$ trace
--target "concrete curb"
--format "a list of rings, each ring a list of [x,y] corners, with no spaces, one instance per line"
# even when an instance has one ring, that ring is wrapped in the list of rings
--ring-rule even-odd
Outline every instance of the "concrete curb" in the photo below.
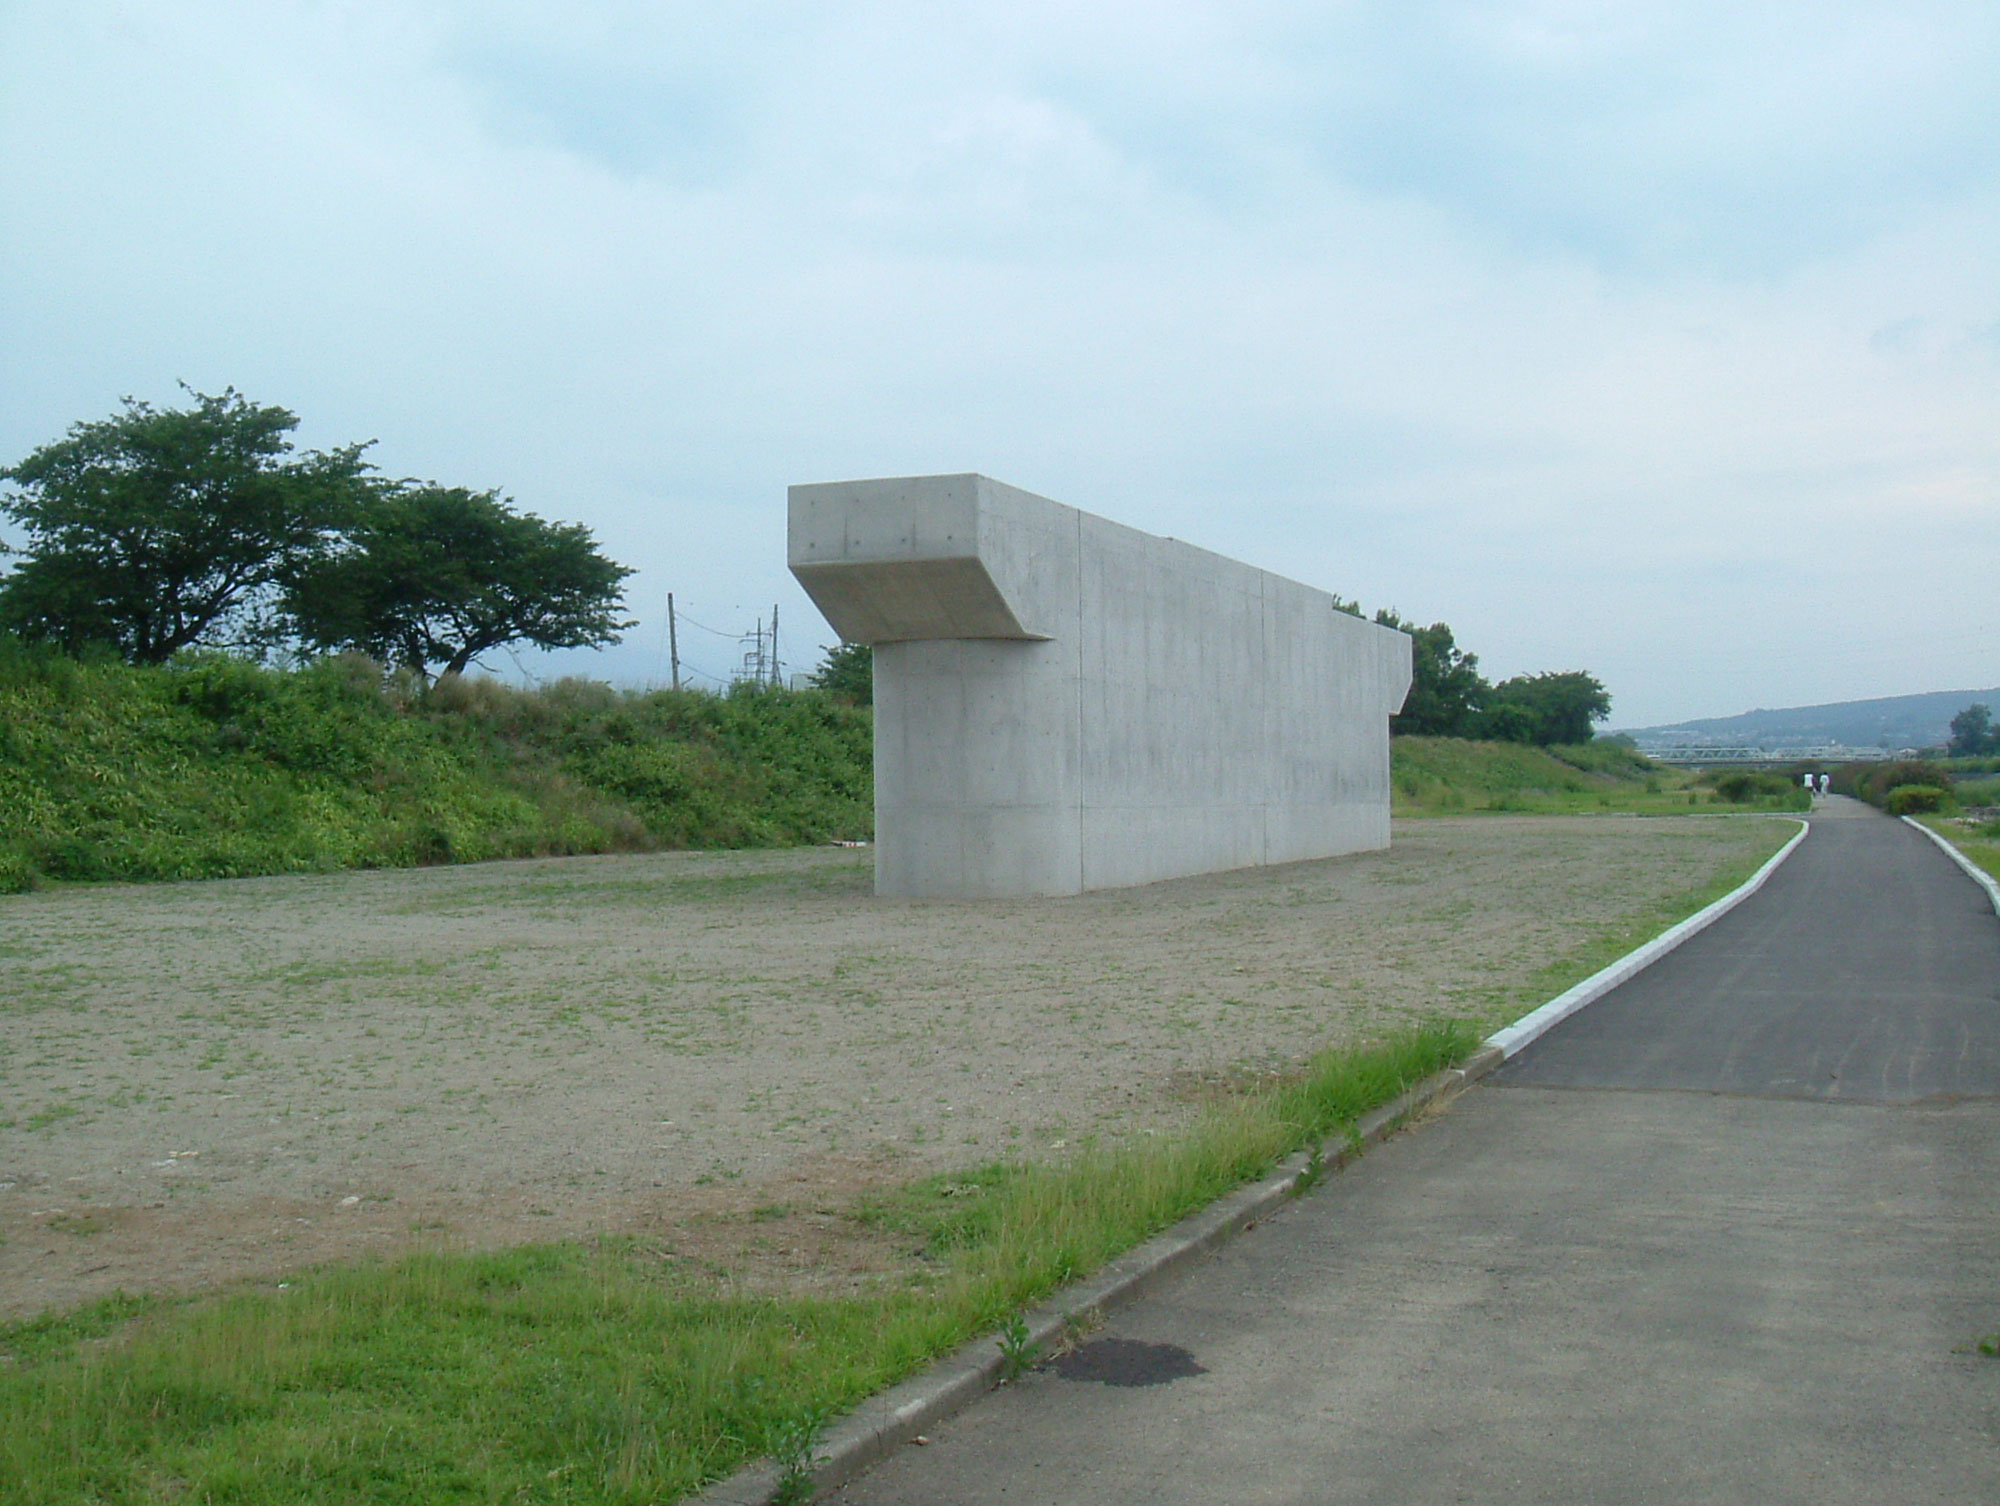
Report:
[[[1270,1176],[1196,1212],[1024,1315],[1031,1344],[1046,1350],[1074,1328],[1128,1304],[1280,1208],[1322,1176],[1344,1167],[1365,1149],[1384,1140],[1415,1113],[1444,1100],[1500,1064],[1502,1056],[1484,1044],[1463,1066],[1435,1074],[1357,1121],[1354,1136],[1334,1138],[1321,1147],[1317,1172],[1308,1151],[1289,1156]],[[813,1475],[815,1498],[850,1481],[928,1429],[966,1407],[1002,1382],[1004,1360],[994,1338],[974,1339],[917,1376],[865,1402],[828,1432]],[[689,1506],[768,1506],[779,1480],[775,1468],[762,1461],[689,1497]]]
[[[1900,818],[1935,843],[1976,883],[1984,890],[1997,915],[2000,915],[2000,883],[1964,855],[1951,841],[1913,817],[1906,815]]]
[[[1711,925],[1753,895],[1809,834],[1811,824],[1801,819],[1799,831],[1746,882],[1696,913],[1487,1039],[1485,1045],[1498,1049],[1504,1058],[1510,1058],[1554,1026],[1607,993]]]
[[[1435,1074],[1357,1121],[1354,1135],[1330,1139],[1317,1152],[1295,1152],[1262,1181],[1225,1196],[1111,1262],[1092,1276],[1062,1289],[1045,1304],[1023,1315],[1031,1345],[1044,1350],[1084,1323],[1127,1305],[1282,1207],[1325,1175],[1340,1170],[1424,1109],[1443,1102],[1496,1068],[1534,1039],[1705,928],[1754,893],[1806,836],[1810,826],[1801,820],[1799,831],[1742,886],[1485,1041],[1462,1066]],[[993,1336],[972,1340],[918,1375],[863,1403],[827,1432],[813,1470],[813,1500],[850,1482],[914,1438],[968,1406],[1002,1382],[1005,1361]],[[688,1506],[770,1506],[779,1482],[778,1471],[762,1460],[686,1499]]]

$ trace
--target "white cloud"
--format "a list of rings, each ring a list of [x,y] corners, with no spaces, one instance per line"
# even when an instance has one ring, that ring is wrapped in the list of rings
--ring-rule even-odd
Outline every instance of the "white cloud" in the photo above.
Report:
[[[594,663],[622,678],[657,674],[658,605],[669,588],[696,618],[733,629],[778,600],[800,646],[829,638],[781,569],[786,482],[969,467],[1454,627],[1495,672],[1584,665],[1606,676],[1625,722],[2000,679],[1989,579],[2000,527],[2000,290],[1996,25],[1981,6],[1648,7],[1594,4],[914,7],[191,3],[81,3],[16,5],[0,19],[0,446],[9,459],[128,393],[171,400],[176,378],[294,406],[315,445],[375,435],[386,470],[507,489],[537,512],[588,521],[637,577],[633,644]]]

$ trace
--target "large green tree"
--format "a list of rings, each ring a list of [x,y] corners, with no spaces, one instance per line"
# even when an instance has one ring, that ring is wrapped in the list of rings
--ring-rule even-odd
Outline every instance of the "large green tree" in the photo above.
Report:
[[[516,509],[496,493],[434,484],[379,486],[348,529],[341,550],[304,561],[289,577],[283,605],[298,637],[311,648],[356,649],[429,678],[435,665],[444,673],[461,673],[482,654],[519,641],[547,649],[613,644],[632,623],[622,619],[622,581],[633,572],[602,556],[584,525],[550,523]]]
[[[252,639],[279,580],[322,551],[351,514],[364,488],[364,445],[294,455],[290,437],[299,420],[283,407],[257,405],[230,388],[215,396],[190,391],[193,407],[159,409],[128,397],[122,413],[103,421],[80,424],[0,474],[17,488],[0,494],[0,509],[25,531],[25,545],[9,550],[22,560],[0,583],[0,626],[72,650],[108,644],[133,663],[160,663],[182,648]]]
[[[1391,734],[1462,737],[1477,736],[1477,724],[1488,687],[1478,671],[1477,655],[1458,649],[1452,629],[1442,621],[1425,627],[1404,620],[1391,608],[1378,609],[1374,621],[1409,634],[1412,639],[1412,683],[1401,712],[1391,717]]]
[[[1948,752],[1949,756],[1971,756],[2000,751],[2000,730],[1992,726],[1990,708],[1982,703],[1974,703],[1951,718]]]
[[[1609,716],[1612,700],[1602,683],[1583,670],[1519,676],[1492,685],[1487,695],[1478,735],[1495,741],[1517,741],[1546,745],[1587,743],[1593,737],[1594,723]]]

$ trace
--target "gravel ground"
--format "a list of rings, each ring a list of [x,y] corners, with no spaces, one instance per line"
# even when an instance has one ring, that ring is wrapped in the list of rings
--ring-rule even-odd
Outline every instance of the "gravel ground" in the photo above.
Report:
[[[721,1261],[764,1250],[800,1280],[830,1280],[868,1265],[867,1251],[832,1252],[836,1209],[867,1184],[1175,1124],[1213,1083],[1271,1069],[1408,1016],[1448,1011],[1495,1021],[1534,1003],[1537,974],[1605,933],[1773,850],[1792,825],[1750,818],[1500,817],[1399,822],[1390,851],[1047,901],[913,902],[874,899],[868,853],[838,850],[621,856],[191,884],[75,888],[0,899],[0,1313],[18,1316],[116,1290],[183,1289],[432,1238],[483,1244],[611,1231],[733,1229]]]

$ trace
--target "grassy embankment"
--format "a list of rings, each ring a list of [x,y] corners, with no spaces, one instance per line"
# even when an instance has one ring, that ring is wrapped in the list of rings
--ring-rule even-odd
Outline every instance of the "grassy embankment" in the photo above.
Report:
[[[0,1331],[0,1496],[20,1502],[214,1500],[289,1502],[489,1500],[627,1502],[667,1500],[759,1453],[801,1454],[818,1420],[853,1403],[1356,1117],[1469,1050],[1480,1030],[1539,998],[1483,1000],[1480,1025],[1442,1021],[1320,1057],[1280,1084],[1216,1100],[1185,1134],[1083,1152],[1059,1164],[1001,1164],[910,1185],[850,1215],[882,1226],[912,1249],[907,1275],[861,1298],[755,1298],[634,1242],[566,1245],[343,1266],[193,1299],[120,1299]],[[333,667],[276,679],[226,663],[142,673],[44,663],[5,676],[5,842],[21,877],[154,877],[660,845],[676,840],[787,841],[839,831],[865,793],[865,721],[816,697],[620,697],[593,687],[562,687],[535,697],[474,686],[404,705]],[[1687,810],[1688,786],[1595,748],[1563,755],[1410,740],[1398,746],[1399,797],[1420,809]],[[1535,988],[1554,993],[1711,896],[1704,892],[1553,964]]]
[[[1392,796],[1395,815],[1413,817],[1491,812],[1550,814],[1685,814],[1690,808],[1741,811],[1788,811],[1806,809],[1811,801],[1796,781],[1782,774],[1732,770],[1699,773],[1655,764],[1624,744],[1601,740],[1578,746],[1539,747],[1438,738],[1400,737],[1392,743]]]
[[[384,683],[368,664],[333,660],[287,674],[212,655],[153,670],[77,662],[0,642],[0,893],[54,881],[180,879],[664,848],[781,845],[866,837],[872,828],[869,712],[813,691],[633,692],[575,680],[530,693],[483,680],[445,682],[425,693]],[[1705,781],[1655,765],[1608,741],[1557,749],[1401,737],[1393,747],[1395,810],[1413,816],[1481,811],[1674,813],[1695,805],[1782,810],[1801,800],[1779,776],[1727,775]]]
[[[423,695],[384,684],[370,664],[330,661],[290,674],[216,656],[154,669],[77,662],[0,643],[0,893],[51,880],[180,879],[690,846],[782,845],[867,836],[872,826],[869,713],[815,692],[625,693],[578,680],[527,693],[486,681],[447,681]]]

